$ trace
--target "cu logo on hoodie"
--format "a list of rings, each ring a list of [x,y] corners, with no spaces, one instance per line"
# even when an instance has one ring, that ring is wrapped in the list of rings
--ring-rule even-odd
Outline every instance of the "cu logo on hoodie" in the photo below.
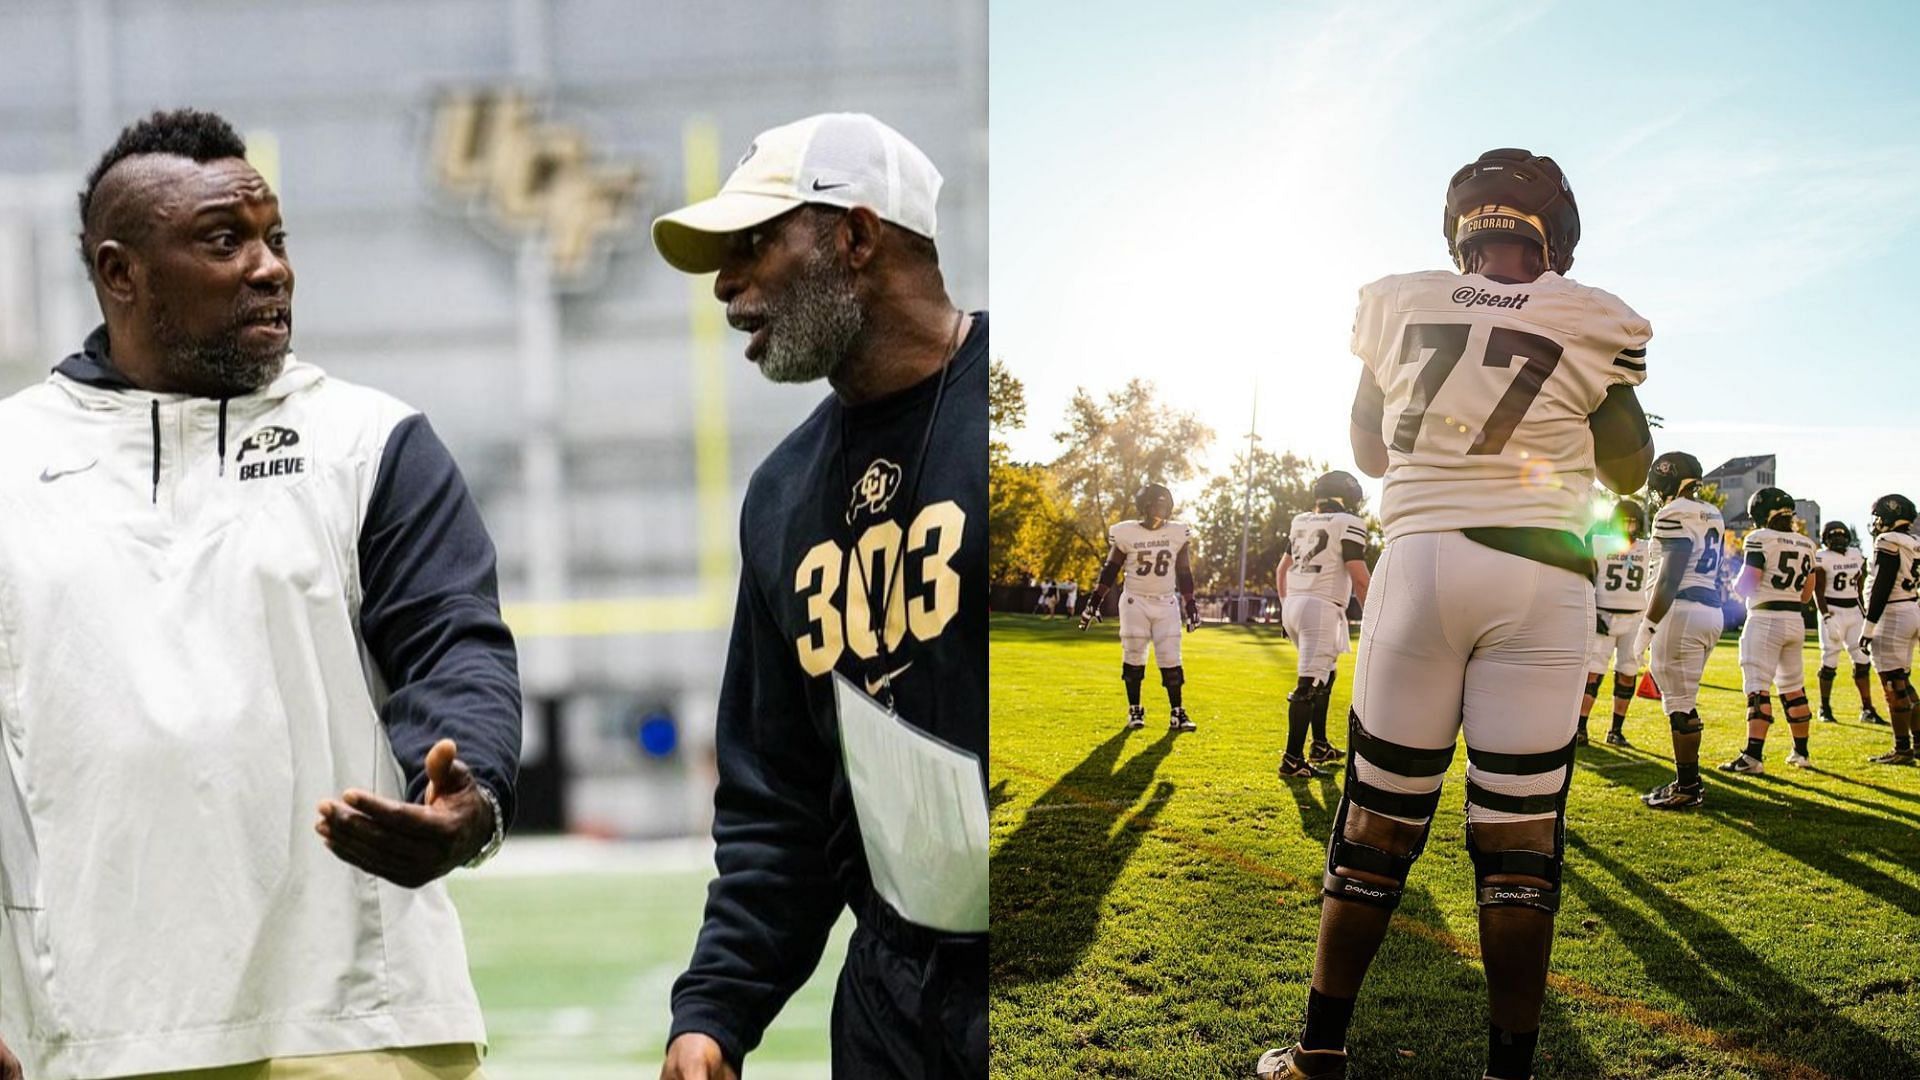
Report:
[[[298,433],[290,428],[269,425],[249,435],[241,444],[235,460],[241,466],[239,480],[246,481],[266,477],[298,474],[304,472],[305,459],[298,457],[269,457],[277,452],[298,444],[300,440]],[[255,454],[261,459],[247,465],[248,454]]]
[[[854,524],[860,513],[864,512],[876,516],[883,513],[899,488],[902,476],[901,467],[884,459],[876,459],[854,486],[846,519],[850,525]]]

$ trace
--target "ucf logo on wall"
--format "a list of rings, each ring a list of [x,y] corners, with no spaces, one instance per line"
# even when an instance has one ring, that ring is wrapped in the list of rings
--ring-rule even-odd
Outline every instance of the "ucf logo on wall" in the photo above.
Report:
[[[530,101],[513,91],[464,91],[445,94],[436,105],[433,128],[433,166],[436,179],[444,189],[468,201],[472,210],[517,234],[536,230],[544,234],[554,274],[564,281],[578,281],[589,276],[608,246],[606,241],[626,227],[642,187],[643,173],[638,166],[594,162],[585,135],[578,128],[542,121]]]
[[[847,517],[850,526],[869,521],[849,551],[836,540],[823,540],[809,549],[796,568],[793,587],[804,603],[808,628],[794,639],[799,661],[808,675],[821,676],[832,670],[848,649],[865,661],[879,656],[882,636],[888,653],[896,653],[909,635],[922,642],[936,639],[959,611],[961,578],[951,564],[959,552],[967,516],[953,499],[935,503],[918,510],[903,531],[900,522],[880,517],[899,491],[902,469],[884,459],[876,459],[853,486]],[[884,594],[887,611],[877,634],[874,606]]]

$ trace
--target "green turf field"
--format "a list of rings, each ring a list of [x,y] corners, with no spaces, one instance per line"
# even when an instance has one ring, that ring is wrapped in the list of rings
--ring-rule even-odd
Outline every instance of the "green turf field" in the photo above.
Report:
[[[539,875],[456,874],[450,886],[466,932],[471,967],[491,1038],[485,1069],[490,1080],[627,1080],[657,1076],[670,1019],[668,1002],[672,981],[686,964],[701,917],[708,872],[676,869],[657,873],[590,873]],[[794,997],[748,1061],[748,1076],[797,1080],[827,1080],[827,1027],[832,991],[852,919],[843,917],[814,978]]]
[[[1337,779],[1284,784],[1276,778],[1294,650],[1273,628],[1208,627],[1185,639],[1186,703],[1200,730],[1170,738],[1158,678],[1147,678],[1148,728],[1127,734],[1114,623],[1080,633],[1068,621],[997,615],[992,625],[992,1073],[996,1078],[1248,1077],[1261,1050],[1297,1037],[1311,972],[1324,845],[1339,795]],[[1920,771],[1864,763],[1891,744],[1887,727],[1856,724],[1858,700],[1844,669],[1835,701],[1843,723],[1812,725],[1813,773],[1786,768],[1787,725],[1776,722],[1760,778],[1714,771],[1744,745],[1744,703],[1732,639],[1713,655],[1701,693],[1708,802],[1691,813],[1649,812],[1635,796],[1672,777],[1667,725],[1654,702],[1637,699],[1625,729],[1635,748],[1582,747],[1569,801],[1569,851],[1538,1061],[1539,1077],[1920,1077]],[[1430,840],[1362,994],[1350,1038],[1353,1076],[1479,1077],[1485,1046],[1485,1002],[1461,806],[1465,753],[1458,753]],[[1342,747],[1353,656],[1344,655],[1329,730]],[[1605,732],[1604,697],[1593,729]]]

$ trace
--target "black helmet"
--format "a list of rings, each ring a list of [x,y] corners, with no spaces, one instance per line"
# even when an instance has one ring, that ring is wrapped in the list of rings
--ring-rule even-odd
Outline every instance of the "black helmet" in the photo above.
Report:
[[[1795,508],[1794,501],[1790,495],[1777,487],[1763,487],[1754,493],[1749,499],[1747,508],[1749,517],[1755,525],[1764,527],[1776,515],[1784,512],[1791,513]]]
[[[1659,455],[1650,468],[1647,480],[1648,489],[1663,499],[1671,499],[1678,493],[1685,481],[1700,479],[1705,473],[1698,459],[1689,453],[1673,451]]]
[[[1874,534],[1896,529],[1915,520],[1916,515],[1915,504],[1908,497],[1896,493],[1881,496],[1872,504],[1870,527]]]
[[[1842,550],[1853,541],[1852,531],[1849,526],[1842,522],[1835,520],[1824,525],[1821,532],[1821,537],[1823,544],[1829,543],[1836,535],[1841,539]]]
[[[1344,508],[1350,510],[1357,506],[1364,496],[1358,480],[1346,471],[1335,470],[1322,475],[1313,483],[1312,494],[1316,502],[1327,500],[1336,501]]]
[[[1534,242],[1542,247],[1547,267],[1562,275],[1569,269],[1580,234],[1578,209],[1566,178],[1553,159],[1520,149],[1504,148],[1486,151],[1476,161],[1460,168],[1450,180],[1445,201],[1444,234],[1456,266],[1464,271],[1466,264],[1465,245],[1476,238],[1497,236]]]
[[[1644,536],[1646,532],[1646,513],[1639,501],[1629,498],[1623,498],[1617,502],[1614,508],[1614,519],[1624,534],[1634,538]]]
[[[1141,518],[1156,517],[1166,517],[1172,513],[1173,499],[1170,489],[1160,483],[1147,483],[1135,494],[1134,501],[1136,511]],[[1166,503],[1166,514],[1155,515],[1154,510],[1157,503],[1163,499]]]

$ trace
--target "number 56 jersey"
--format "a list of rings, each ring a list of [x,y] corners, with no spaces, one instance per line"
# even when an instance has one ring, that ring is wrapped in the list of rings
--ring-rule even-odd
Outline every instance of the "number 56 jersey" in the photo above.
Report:
[[[1351,345],[1383,393],[1378,428],[1389,453],[1380,514],[1388,541],[1400,535],[1478,527],[1537,527],[1580,533],[1596,467],[1589,420],[1613,385],[1636,386],[1646,378],[1645,347],[1651,335],[1650,325],[1617,297],[1550,272],[1529,283],[1504,284],[1481,275],[1435,271],[1385,277],[1362,288]],[[1376,418],[1356,408],[1355,423],[1370,427]]]
[[[1128,520],[1116,523],[1109,530],[1109,539],[1113,546],[1126,555],[1124,589],[1130,595],[1163,599],[1173,596],[1176,591],[1175,567],[1180,554],[1191,538],[1191,526],[1177,521],[1165,521],[1157,528],[1149,528],[1139,520]]]

